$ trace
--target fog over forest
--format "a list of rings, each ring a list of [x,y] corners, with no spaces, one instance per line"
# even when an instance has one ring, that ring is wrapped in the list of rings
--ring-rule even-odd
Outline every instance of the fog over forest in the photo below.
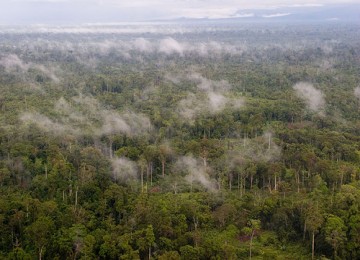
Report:
[[[0,25],[0,255],[0,259],[321,259],[360,259],[360,28],[358,23],[325,18],[312,23],[280,20],[287,5],[283,9],[254,14],[248,22],[238,21],[244,13],[237,11],[237,17],[216,18],[208,17],[177,17],[173,20],[117,24],[48,25]],[[273,22],[261,22],[254,19],[274,18]]]

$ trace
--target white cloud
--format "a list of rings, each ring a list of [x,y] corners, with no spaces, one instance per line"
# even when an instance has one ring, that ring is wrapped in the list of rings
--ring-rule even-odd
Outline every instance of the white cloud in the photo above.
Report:
[[[218,19],[235,17],[238,10],[236,7],[220,8],[222,7],[211,8],[207,7],[209,8],[203,7],[205,8],[185,8],[178,10],[173,10],[174,16],[181,16],[191,18],[199,18]],[[178,13],[177,15],[175,14]]]
[[[262,15],[262,17],[267,18],[273,18],[287,16],[292,14],[290,13],[274,13],[276,14]]]
[[[327,19],[329,21],[336,21],[341,20],[339,18],[335,17]]]
[[[118,157],[111,159],[111,163],[113,171],[113,179],[116,181],[126,182],[127,180],[136,179],[137,177],[138,168],[136,164],[136,163],[125,157],[117,158]]]
[[[256,15],[253,13],[239,13],[241,14],[236,14],[236,16],[234,17],[239,18],[244,18],[253,17]]]
[[[325,5],[323,4],[292,4],[294,5],[289,5],[289,7],[321,7]]]
[[[168,37],[170,38],[168,38],[161,40],[160,44],[159,51],[164,53],[167,54],[177,53],[181,55],[183,54],[183,46],[178,42],[172,38]]]
[[[354,89],[354,93],[355,97],[357,97],[360,101],[360,86],[359,86]]]
[[[308,109],[309,109],[314,112],[322,113],[326,104],[324,95],[322,91],[315,88],[311,83],[303,82],[299,82],[293,86],[293,88],[298,96],[306,102]]]

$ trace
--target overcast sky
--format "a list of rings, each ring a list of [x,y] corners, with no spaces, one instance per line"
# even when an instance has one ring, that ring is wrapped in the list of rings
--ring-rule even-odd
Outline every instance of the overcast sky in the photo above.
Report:
[[[250,9],[261,9],[274,10],[274,15],[278,14],[276,10],[286,7],[292,9],[301,8],[322,8],[329,5],[338,4],[344,5],[356,3],[360,4],[360,0],[262,0],[160,0],[0,0],[0,24],[35,24],[39,23],[43,24],[90,23],[105,23],[128,22],[171,19],[182,17],[193,18],[218,18],[241,17],[251,16],[251,12],[246,12]]]

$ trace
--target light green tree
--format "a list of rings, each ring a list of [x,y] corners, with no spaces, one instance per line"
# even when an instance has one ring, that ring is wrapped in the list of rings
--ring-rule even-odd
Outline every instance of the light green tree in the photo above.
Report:
[[[253,240],[256,230],[260,229],[261,225],[261,221],[256,219],[250,219],[247,224],[247,226],[242,229],[242,232],[250,236],[249,255],[249,259],[252,259],[252,250]]]
[[[38,251],[38,254],[39,260],[41,260],[46,247],[50,242],[50,239],[52,234],[55,227],[53,222],[51,218],[47,217],[40,217],[34,222],[29,226],[28,226],[26,231],[36,247]]]
[[[346,227],[342,219],[339,217],[333,215],[329,215],[326,221],[325,226],[325,238],[326,242],[330,244],[335,252],[333,253],[335,260],[337,257],[339,248],[345,243],[346,239]]]

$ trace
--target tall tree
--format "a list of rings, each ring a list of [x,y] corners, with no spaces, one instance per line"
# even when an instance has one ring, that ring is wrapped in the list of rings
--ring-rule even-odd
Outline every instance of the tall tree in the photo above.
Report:
[[[47,245],[49,245],[51,241],[50,240],[52,235],[55,228],[54,222],[53,222],[51,218],[47,217],[40,217],[34,222],[29,226],[28,226],[26,230],[30,240],[32,240],[38,251],[38,254],[39,260],[41,260]]]
[[[326,220],[325,227],[325,238],[326,242],[330,244],[334,250],[333,255],[335,259],[338,257],[338,253],[339,249],[343,246],[346,241],[346,227],[343,220],[339,217],[334,215],[329,215]]]

